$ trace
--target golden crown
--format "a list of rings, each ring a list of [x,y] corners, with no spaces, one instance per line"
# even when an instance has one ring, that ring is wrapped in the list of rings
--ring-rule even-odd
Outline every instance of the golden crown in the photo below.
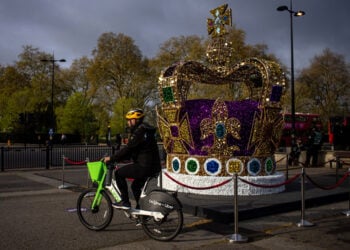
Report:
[[[161,102],[161,107],[157,110],[159,131],[162,138],[167,156],[166,166],[168,171],[183,174],[207,176],[229,176],[236,173],[240,175],[272,175],[275,171],[276,164],[273,156],[280,139],[283,123],[280,100],[285,91],[285,77],[279,65],[275,62],[256,58],[248,58],[233,65],[229,59],[232,53],[231,44],[223,39],[226,33],[225,26],[231,23],[231,10],[224,5],[210,11],[214,15],[214,19],[207,19],[208,32],[213,38],[207,49],[208,65],[193,61],[180,62],[165,69],[159,77],[159,90]],[[216,94],[215,98],[197,98],[202,94],[212,96]],[[233,101],[234,97],[240,95],[246,98]]]

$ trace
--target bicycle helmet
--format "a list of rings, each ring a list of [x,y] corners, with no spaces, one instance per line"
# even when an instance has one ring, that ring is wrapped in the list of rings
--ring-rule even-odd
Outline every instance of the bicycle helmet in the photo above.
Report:
[[[140,119],[144,117],[144,113],[142,109],[131,109],[133,110],[128,111],[125,117],[127,118],[125,119]]]

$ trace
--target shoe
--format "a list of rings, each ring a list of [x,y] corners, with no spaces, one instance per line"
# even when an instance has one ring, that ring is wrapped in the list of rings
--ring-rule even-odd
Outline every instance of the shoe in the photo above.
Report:
[[[142,224],[142,223],[140,218],[137,218],[136,221],[136,226],[141,226]]]
[[[114,208],[123,209],[130,209],[131,207],[131,205],[129,201],[122,201],[118,202],[112,203],[112,205]]]

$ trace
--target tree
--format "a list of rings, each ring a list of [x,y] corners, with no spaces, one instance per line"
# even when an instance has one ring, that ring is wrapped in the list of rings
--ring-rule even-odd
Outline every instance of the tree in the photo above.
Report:
[[[82,57],[78,59],[76,59],[72,62],[71,66],[64,76],[66,84],[70,86],[73,93],[78,92],[82,93],[85,98],[90,98],[94,95],[91,94],[91,82],[89,78],[87,73],[92,64],[92,60],[85,56]]]
[[[329,117],[342,114],[342,104],[348,99],[350,92],[349,87],[350,73],[349,66],[345,61],[344,56],[333,52],[328,48],[323,51],[322,55],[316,55],[311,61],[311,65],[307,68],[303,69],[297,80],[297,86],[304,92],[298,92],[304,96],[302,109],[299,105],[301,111],[319,113],[321,116],[325,124]]]
[[[113,106],[117,99],[122,97],[129,98],[131,97],[137,100],[137,104],[143,106],[145,98],[154,86],[154,82],[148,68],[148,61],[142,58],[142,55],[139,49],[134,43],[133,39],[123,34],[105,33],[99,37],[97,47],[93,52],[93,61],[91,66],[88,70],[88,76],[92,83],[92,87],[98,103],[109,112],[112,112]]]
[[[132,38],[120,33],[116,34],[109,32],[101,35],[98,39],[96,48],[92,52],[92,59],[84,57],[74,60],[70,68],[61,69],[59,64],[55,64],[54,104],[58,131],[66,133],[74,132],[86,136],[91,133],[93,128],[101,135],[105,135],[107,127],[111,125],[113,131],[122,133],[124,124],[120,118],[130,108],[140,107],[146,111],[151,123],[155,124],[155,107],[159,102],[157,84],[159,73],[165,68],[180,61],[198,61],[206,64],[206,52],[209,40],[194,35],[173,37],[161,45],[160,50],[156,57],[152,59],[144,58]],[[4,131],[20,129],[19,117],[29,113],[35,122],[33,126],[37,132],[47,132],[50,124],[52,64],[41,62],[41,59],[49,59],[53,56],[31,46],[24,46],[22,53],[18,56],[19,60],[13,65],[5,67],[0,66],[0,129]],[[233,44],[232,62],[235,63],[247,57],[274,58],[267,54],[267,46],[263,44],[245,45],[245,32],[234,27],[228,32],[228,38]],[[214,89],[209,91],[213,96],[218,96]],[[91,126],[87,130],[86,125],[91,121]]]
[[[150,65],[159,72],[163,69],[170,66],[175,63],[182,61],[196,61],[204,63],[206,62],[206,51],[211,38],[204,39],[196,35],[192,35],[186,36],[173,37],[161,44],[160,49],[155,58],[152,59]],[[234,64],[243,59],[250,57],[256,57],[278,61],[273,54],[267,54],[268,47],[264,44],[248,45],[245,42],[246,36],[245,32],[234,25],[234,26],[229,29],[225,39],[232,44],[232,48],[233,52],[231,56],[231,62]]]
[[[22,111],[15,101],[18,98],[13,98],[14,94],[22,90],[25,86],[24,81],[25,83],[25,78],[20,74],[14,66],[7,66],[1,70],[0,81],[0,117],[1,117],[0,121],[0,125],[1,131],[8,132],[12,132],[19,125],[17,124],[19,115]],[[23,86],[20,85],[23,84]]]
[[[123,134],[125,133],[126,123],[125,116],[126,112],[133,108],[134,108],[135,99],[131,98],[127,98],[123,97],[118,99],[114,106],[113,113],[113,115],[111,119],[111,124],[110,122],[112,133],[118,133]]]
[[[233,25],[232,27],[228,29],[227,37],[227,41],[231,42],[233,51],[231,58],[231,63],[235,64],[244,59],[256,57],[261,59],[272,60],[278,62],[279,62],[277,58],[272,54],[267,54],[268,46],[265,44],[258,44],[252,45],[246,44],[246,35],[245,31],[240,29],[235,26],[237,25]]]
[[[196,35],[192,35],[190,36],[185,36],[173,37],[164,42],[160,47],[159,51],[156,56],[150,61],[150,65],[154,71],[158,72],[158,76],[162,70],[178,62],[183,61],[191,61],[189,60],[205,62],[205,51],[206,47],[203,39]]]
[[[100,123],[100,134],[104,135],[104,131],[113,120],[112,119],[116,104],[120,104],[123,102],[118,99],[133,100],[132,107],[138,107],[143,108],[146,104],[151,102],[155,98],[154,93],[156,86],[157,75],[149,68],[149,59],[143,58],[139,49],[134,43],[133,39],[123,34],[115,34],[110,32],[103,34],[99,37],[97,47],[93,51],[93,58],[86,72],[88,81],[91,83],[88,94],[94,97],[93,104],[99,107],[99,111],[103,110],[106,113],[96,113]],[[120,130],[119,125],[113,129]]]
[[[58,133],[65,133],[76,134],[81,135],[84,141],[88,141],[91,135],[95,135],[96,132],[99,126],[98,122],[93,112],[93,108],[81,92],[76,92],[69,97],[67,101],[65,106],[57,108],[57,113]]]
[[[33,131],[42,132],[46,132],[50,121],[48,118],[50,113],[51,93],[51,78],[52,66],[41,62],[41,59],[50,57],[51,56],[31,46],[24,46],[22,53],[18,56],[19,60],[15,62],[15,64],[2,69],[2,73],[0,77],[1,99],[0,103],[1,109],[0,113],[2,118],[0,124],[2,130],[14,130],[11,132],[18,132],[18,129],[25,129],[28,133],[31,126]],[[25,115],[27,123],[25,128],[19,122],[19,116]],[[57,86],[59,86],[60,80],[59,71],[56,71],[57,75]],[[60,96],[59,91],[56,91],[54,97]],[[31,118],[30,123],[27,118]],[[30,128],[26,126],[31,124]]]

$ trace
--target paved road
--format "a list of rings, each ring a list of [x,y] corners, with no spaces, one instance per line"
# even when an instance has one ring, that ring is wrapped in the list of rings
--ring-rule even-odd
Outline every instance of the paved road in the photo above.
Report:
[[[350,249],[350,218],[340,212],[349,210],[349,202],[347,201],[307,209],[306,213],[308,222],[316,223],[314,227],[300,227],[296,225],[300,220],[300,211],[284,213],[239,222],[239,234],[248,238],[248,243],[228,242],[235,232],[234,224],[224,224],[185,213],[185,225],[181,234],[174,240],[170,242],[159,242],[149,239],[143,232],[141,228],[137,227],[120,213],[116,212],[111,224],[105,231],[99,232],[89,231],[82,226],[74,210],[79,193],[77,188],[69,190],[56,188],[62,183],[58,180],[44,177],[30,171],[13,171],[11,172],[0,173],[0,233],[1,237],[0,249],[131,249],[247,249]]]

